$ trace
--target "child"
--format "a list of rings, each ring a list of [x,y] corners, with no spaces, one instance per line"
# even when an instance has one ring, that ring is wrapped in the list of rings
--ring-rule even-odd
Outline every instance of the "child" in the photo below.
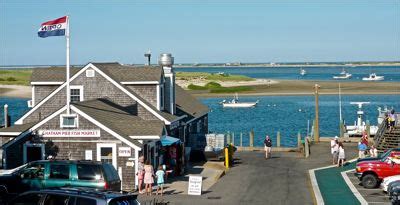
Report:
[[[338,160],[339,158],[338,163],[337,167],[342,166],[343,168],[344,164],[345,156],[345,151],[342,143],[340,141],[339,143],[339,147]]]
[[[164,179],[165,171],[164,173],[163,167],[164,166],[160,165],[157,172],[156,171],[157,183],[158,187],[157,188],[156,194],[157,196],[160,189],[161,191],[161,196],[163,195],[163,191]]]

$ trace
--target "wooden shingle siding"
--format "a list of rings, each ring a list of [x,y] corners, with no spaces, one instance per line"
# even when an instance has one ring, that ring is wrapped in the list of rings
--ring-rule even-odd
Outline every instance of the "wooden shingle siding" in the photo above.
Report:
[[[35,104],[39,103],[42,100],[46,97],[56,89],[60,86],[58,85],[35,85],[34,88],[35,100]]]
[[[157,86],[155,85],[129,85],[126,87],[128,87],[140,96],[146,100],[152,105],[155,107],[157,107]]]

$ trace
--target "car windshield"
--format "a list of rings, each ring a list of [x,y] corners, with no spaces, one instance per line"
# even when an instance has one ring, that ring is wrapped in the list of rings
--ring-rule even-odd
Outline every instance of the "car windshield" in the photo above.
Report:
[[[22,165],[13,169],[5,170],[0,170],[0,174],[13,174],[20,170],[28,165],[29,164],[26,164]]]
[[[379,156],[382,162],[384,162],[391,152],[393,150],[389,150]]]

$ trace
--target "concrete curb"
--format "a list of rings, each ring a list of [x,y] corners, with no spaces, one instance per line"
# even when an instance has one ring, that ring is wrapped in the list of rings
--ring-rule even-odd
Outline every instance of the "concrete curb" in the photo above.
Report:
[[[346,183],[355,196],[359,201],[361,205],[368,205],[368,202],[364,199],[360,193],[355,187],[352,183],[347,175],[347,173],[352,171],[354,170],[349,170],[347,171],[341,172],[341,174]]]

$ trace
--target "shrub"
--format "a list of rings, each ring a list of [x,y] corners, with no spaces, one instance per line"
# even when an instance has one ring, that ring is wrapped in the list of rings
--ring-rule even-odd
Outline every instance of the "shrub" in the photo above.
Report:
[[[207,90],[208,88],[203,86],[193,85],[195,84],[190,84],[188,87],[188,89],[193,90]]]
[[[15,81],[17,80],[13,77],[9,77],[5,80],[10,81]]]
[[[1,78],[0,77],[0,81],[5,81],[5,79]]]
[[[209,88],[210,89],[215,88],[219,88],[222,86],[218,83],[214,82],[210,82],[206,84],[205,87]]]
[[[242,92],[249,91],[253,90],[253,88],[248,86],[239,86],[237,87],[227,87],[213,88],[209,91],[212,93],[229,93]]]

